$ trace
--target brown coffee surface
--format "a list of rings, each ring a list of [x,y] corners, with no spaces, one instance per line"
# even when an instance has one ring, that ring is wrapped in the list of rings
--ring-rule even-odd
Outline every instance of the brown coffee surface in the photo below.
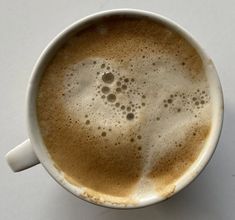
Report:
[[[166,196],[170,188],[174,187],[176,182],[195,161],[203,148],[210,131],[211,123],[211,111],[209,87],[202,61],[196,50],[184,39],[177,33],[162,25],[145,18],[116,17],[104,19],[84,29],[67,41],[58,51],[46,69],[40,83],[37,101],[37,112],[40,129],[42,136],[49,153],[58,169],[64,172],[67,180],[73,184],[85,187],[99,193],[119,197],[126,197],[138,191],[141,186],[140,182],[144,179],[152,182],[158,193]]]

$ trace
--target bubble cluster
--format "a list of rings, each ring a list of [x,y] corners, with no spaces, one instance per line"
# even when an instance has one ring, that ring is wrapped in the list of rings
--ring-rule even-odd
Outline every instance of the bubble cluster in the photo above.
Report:
[[[146,102],[144,100],[146,96],[136,85],[135,79],[133,77],[129,78],[122,74],[119,70],[115,68],[107,61],[102,61],[96,60],[92,62],[96,67],[97,74],[96,78],[99,84],[96,88],[98,93],[94,97],[99,97],[103,100],[105,104],[111,107],[114,112],[122,116],[122,118],[128,121],[134,120],[137,116],[140,109],[146,106]],[[135,97],[135,100],[139,100],[137,103],[127,102],[131,97]],[[119,62],[125,62],[122,58]],[[133,64],[129,65],[133,68],[134,66]]]
[[[88,106],[87,113],[84,118],[84,124],[86,129],[91,128],[95,122],[95,118],[89,109],[92,109],[96,103],[102,101],[103,103],[114,116],[119,115],[120,119],[116,122],[115,126],[121,126],[120,120],[127,122],[134,122],[138,117],[139,112],[146,107],[146,94],[142,90],[142,88],[138,86],[133,74],[131,77],[124,74],[116,67],[112,65],[112,60],[104,60],[95,59],[87,61],[83,61],[80,65],[83,69],[90,68],[94,69],[94,76],[97,83],[96,89],[96,93],[90,99],[91,101]],[[76,82],[76,85],[73,79],[78,77],[82,72],[80,69],[77,73],[67,74],[66,76],[68,80],[67,86],[69,87],[68,93],[62,93],[67,98],[73,98],[72,94],[80,84]],[[112,129],[108,129],[106,126],[100,127],[99,125],[98,130],[100,130],[100,137],[105,138]],[[78,103],[76,104],[78,111],[82,106]],[[92,140],[92,136],[87,136],[87,140]],[[135,67],[134,63],[130,65],[131,69]],[[72,120],[68,122],[72,125]],[[81,125],[82,120],[78,121]],[[132,58],[127,61],[131,62]],[[120,62],[124,62],[124,60],[120,60]]]
[[[201,114],[199,110],[204,108],[205,106],[209,101],[209,97],[205,90],[201,91],[200,89],[196,89],[193,91],[176,92],[175,94],[172,94],[167,98],[163,100],[163,106],[170,111],[172,111],[177,113],[181,113],[186,111],[188,112],[195,113],[195,115],[193,116],[197,117],[197,114]]]

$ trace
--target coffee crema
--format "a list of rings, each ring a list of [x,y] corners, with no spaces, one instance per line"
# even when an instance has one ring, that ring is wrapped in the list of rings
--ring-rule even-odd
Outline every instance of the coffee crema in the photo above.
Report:
[[[37,101],[37,114],[41,133],[47,149],[57,168],[64,173],[66,179],[74,185],[81,186],[93,192],[95,197],[105,195],[116,197],[124,201],[134,195],[141,199],[145,197],[154,191],[162,196],[168,196],[173,193],[176,182],[197,159],[205,144],[210,131],[212,115],[208,82],[202,60],[196,50],[183,38],[176,32],[161,24],[146,18],[134,18],[115,16],[104,19],[87,27],[69,39],[58,51],[46,69],[41,79]]]

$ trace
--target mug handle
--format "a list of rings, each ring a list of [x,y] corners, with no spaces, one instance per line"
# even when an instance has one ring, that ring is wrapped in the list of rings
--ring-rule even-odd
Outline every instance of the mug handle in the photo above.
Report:
[[[28,138],[27,140],[22,143],[11,150],[5,155],[5,157],[10,167],[14,172],[18,172],[24,170],[40,163],[34,151],[30,141]]]

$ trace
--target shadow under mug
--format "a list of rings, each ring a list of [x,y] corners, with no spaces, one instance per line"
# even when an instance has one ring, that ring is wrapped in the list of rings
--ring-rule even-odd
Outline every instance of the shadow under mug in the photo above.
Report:
[[[211,60],[205,52],[187,31],[172,21],[160,15],[146,11],[131,9],[114,9],[116,10],[103,11],[84,18],[76,22],[67,28],[54,38],[44,50],[37,61],[33,69],[29,83],[27,93],[27,122],[29,138],[6,154],[6,159],[12,170],[16,172],[26,169],[35,165],[41,163],[48,172],[57,182],[74,195],[89,202],[103,206],[115,208],[133,208],[142,207],[156,203],[166,199],[166,197],[156,197],[155,195],[149,198],[134,204],[132,203],[114,203],[111,201],[99,201],[93,198],[84,196],[84,189],[75,186],[66,181],[61,172],[56,169],[47,151],[42,139],[37,121],[36,108],[36,98],[40,79],[48,63],[52,58],[63,43],[71,36],[90,24],[105,17],[116,15],[124,16],[147,17],[157,22],[165,25],[169,28],[177,32],[193,46],[202,59],[210,86],[210,90],[212,102],[212,108],[213,112],[212,117],[213,124],[204,150],[190,168],[185,173],[176,184],[175,191],[169,196],[171,196],[178,192],[195,179],[203,169],[209,161],[216,147],[222,127],[223,115],[223,98],[222,91],[216,70]]]

